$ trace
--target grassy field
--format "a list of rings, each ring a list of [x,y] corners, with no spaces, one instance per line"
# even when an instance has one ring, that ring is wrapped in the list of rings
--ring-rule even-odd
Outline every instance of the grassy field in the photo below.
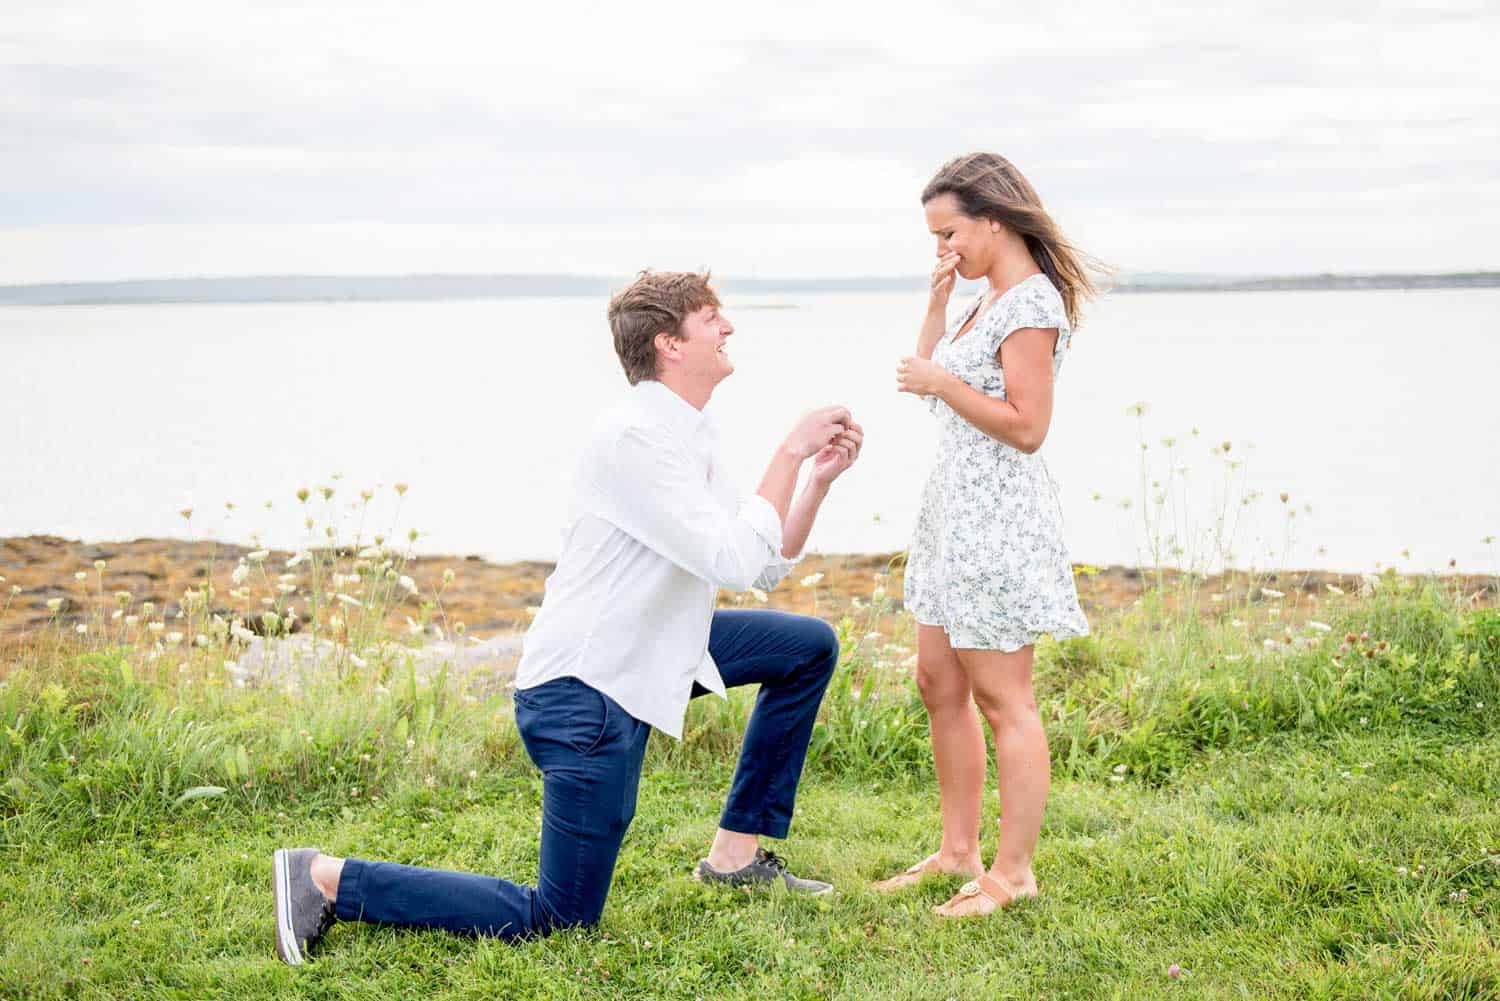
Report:
[[[909,636],[875,636],[868,622],[890,613],[878,591],[841,620],[846,653],[821,715],[792,837],[778,847],[803,871],[834,880],[840,892],[825,901],[710,891],[688,877],[711,835],[750,701],[698,700],[682,744],[656,737],[602,927],[518,946],[354,925],[337,925],[307,968],[287,969],[273,956],[269,889],[270,851],[285,844],[529,879],[535,875],[540,784],[515,735],[506,695],[440,678],[424,683],[387,649],[362,667],[275,687],[237,686],[223,667],[232,636],[196,649],[98,641],[60,631],[7,654],[0,679],[0,998],[117,997],[960,998],[1016,997],[1492,998],[1500,994],[1500,618],[1441,585],[1384,576],[1360,596],[1248,588],[1202,604],[1151,591],[1136,609],[1097,624],[1094,637],[1039,648],[1038,691],[1057,776],[1036,868],[1044,895],[990,919],[945,924],[929,913],[956,885],[936,880],[903,897],[878,897],[866,887],[936,847],[938,815],[923,712],[909,674]]]

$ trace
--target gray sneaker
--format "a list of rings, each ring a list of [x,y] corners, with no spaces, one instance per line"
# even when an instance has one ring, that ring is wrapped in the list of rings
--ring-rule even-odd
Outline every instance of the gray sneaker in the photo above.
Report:
[[[821,896],[832,892],[833,887],[830,883],[798,877],[790,873],[783,859],[770,851],[758,849],[756,857],[751,863],[740,869],[729,872],[721,872],[711,867],[706,859],[699,862],[694,874],[698,880],[707,884],[737,887],[746,886],[763,886],[781,882],[789,891]]]
[[[280,959],[291,965],[301,965],[305,959],[305,950],[317,941],[336,920],[332,903],[328,901],[314,883],[310,874],[311,862],[319,854],[315,848],[276,849],[273,856],[273,889],[275,905],[275,943]]]

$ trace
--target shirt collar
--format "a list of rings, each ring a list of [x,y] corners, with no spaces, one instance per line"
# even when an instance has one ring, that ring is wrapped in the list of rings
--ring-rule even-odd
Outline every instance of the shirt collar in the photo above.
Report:
[[[633,386],[633,393],[638,402],[650,413],[690,439],[712,433],[712,419],[704,412],[700,411],[658,380],[644,379]]]

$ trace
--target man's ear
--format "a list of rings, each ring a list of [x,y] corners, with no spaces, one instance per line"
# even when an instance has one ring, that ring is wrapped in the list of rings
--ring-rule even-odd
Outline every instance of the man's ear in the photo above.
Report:
[[[680,340],[667,331],[662,331],[655,335],[653,343],[659,360],[675,356],[680,353]]]

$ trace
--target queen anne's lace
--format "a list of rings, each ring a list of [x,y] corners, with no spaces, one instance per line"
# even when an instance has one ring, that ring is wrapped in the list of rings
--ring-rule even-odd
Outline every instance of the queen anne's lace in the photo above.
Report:
[[[953,647],[1015,651],[1048,633],[1061,640],[1088,634],[1088,625],[1079,605],[1062,530],[1063,517],[1056,487],[1040,454],[1027,454],[985,435],[936,397],[928,397],[940,429],[936,461],[924,489],[905,575],[905,604],[922,624],[943,626]],[[966,383],[990,396],[1005,398],[1004,371],[995,359],[1002,341],[1017,328],[1056,328],[1059,334],[1053,357],[1053,373],[1056,378],[1072,337],[1061,296],[1046,276],[1038,273],[1006,290],[961,338],[954,335],[983,302],[983,294],[949,328],[934,350],[933,360]]]

